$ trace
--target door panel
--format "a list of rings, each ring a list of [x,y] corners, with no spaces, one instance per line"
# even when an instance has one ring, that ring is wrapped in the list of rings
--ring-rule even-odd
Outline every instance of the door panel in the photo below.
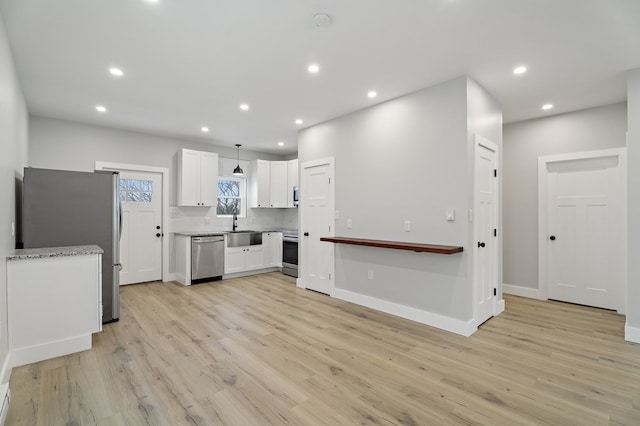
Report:
[[[120,192],[122,211],[122,235],[120,245],[122,270],[120,274],[120,285],[157,280],[161,279],[162,249],[161,208],[162,180],[160,174],[123,171],[120,175],[121,184]]]
[[[475,205],[474,234],[476,238],[474,249],[475,281],[477,299],[476,300],[476,324],[479,325],[494,315],[494,289],[497,289],[498,271],[498,241],[494,232],[497,228],[497,180],[495,172],[497,168],[497,146],[486,141],[476,144],[475,165]]]
[[[304,261],[304,277],[306,288],[312,289],[327,294],[331,293],[331,274],[333,270],[333,247],[331,243],[321,242],[319,238],[331,235],[331,226],[333,219],[330,179],[331,166],[328,164],[304,169],[304,187],[301,192],[304,212],[302,227],[302,242],[305,246],[303,250],[305,254]],[[308,236],[303,235],[308,232]]]
[[[548,296],[552,299],[611,309],[616,309],[617,292],[620,285],[620,257],[616,247],[621,217],[616,208],[618,204],[616,200],[617,161],[611,161],[611,156],[603,159],[591,159],[552,163],[548,165],[548,237],[547,241],[548,249]]]

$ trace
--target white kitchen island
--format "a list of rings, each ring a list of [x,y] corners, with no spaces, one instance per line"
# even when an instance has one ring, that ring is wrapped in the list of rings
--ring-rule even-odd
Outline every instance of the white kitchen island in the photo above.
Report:
[[[101,261],[103,250],[95,245],[75,246],[16,250],[7,255],[7,285],[10,368],[89,349],[92,343],[91,334],[102,330],[101,312],[102,306]]]

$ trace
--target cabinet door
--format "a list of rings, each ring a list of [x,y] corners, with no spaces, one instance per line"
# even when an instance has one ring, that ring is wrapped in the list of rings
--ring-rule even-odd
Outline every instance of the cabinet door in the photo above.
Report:
[[[218,154],[206,152],[202,152],[200,162],[200,205],[213,207],[217,206],[217,192],[218,170]]]
[[[269,233],[263,233],[264,266],[265,267],[282,267],[282,234],[278,232],[271,232]]]
[[[298,159],[288,160],[288,165],[287,182],[288,180],[287,189],[288,192],[287,197],[287,207],[295,207],[293,203],[293,188],[299,186],[299,180],[298,176],[299,170],[298,164]]]
[[[288,162],[286,161],[272,161],[270,164],[270,193],[271,199],[270,206],[280,208],[287,207],[288,192],[287,188],[288,182],[287,184]]]
[[[262,245],[254,245],[256,246],[251,246],[247,248],[245,253],[246,255],[246,269],[248,270],[259,269],[264,267],[263,249]]]
[[[257,200],[257,207],[270,207],[270,162],[265,160],[256,160]]]
[[[195,206],[200,205],[200,165],[201,157],[198,151],[183,149],[178,153],[178,206]]]
[[[227,274],[239,272],[246,270],[246,248],[240,247],[236,248],[225,248],[225,264],[224,273]]]

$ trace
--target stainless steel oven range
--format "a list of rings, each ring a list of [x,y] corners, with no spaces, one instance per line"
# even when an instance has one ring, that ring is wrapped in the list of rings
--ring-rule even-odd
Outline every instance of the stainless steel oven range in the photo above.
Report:
[[[282,273],[294,277],[298,277],[298,230],[283,230],[283,247],[282,254],[283,252],[282,266],[283,264]]]

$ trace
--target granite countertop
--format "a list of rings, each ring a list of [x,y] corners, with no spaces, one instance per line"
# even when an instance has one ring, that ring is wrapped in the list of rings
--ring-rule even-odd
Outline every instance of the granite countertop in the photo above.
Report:
[[[87,255],[100,254],[104,253],[103,249],[96,245],[81,245],[79,246],[51,247],[43,248],[16,249],[11,252],[6,256],[6,260],[18,260],[33,259],[72,256]]]

